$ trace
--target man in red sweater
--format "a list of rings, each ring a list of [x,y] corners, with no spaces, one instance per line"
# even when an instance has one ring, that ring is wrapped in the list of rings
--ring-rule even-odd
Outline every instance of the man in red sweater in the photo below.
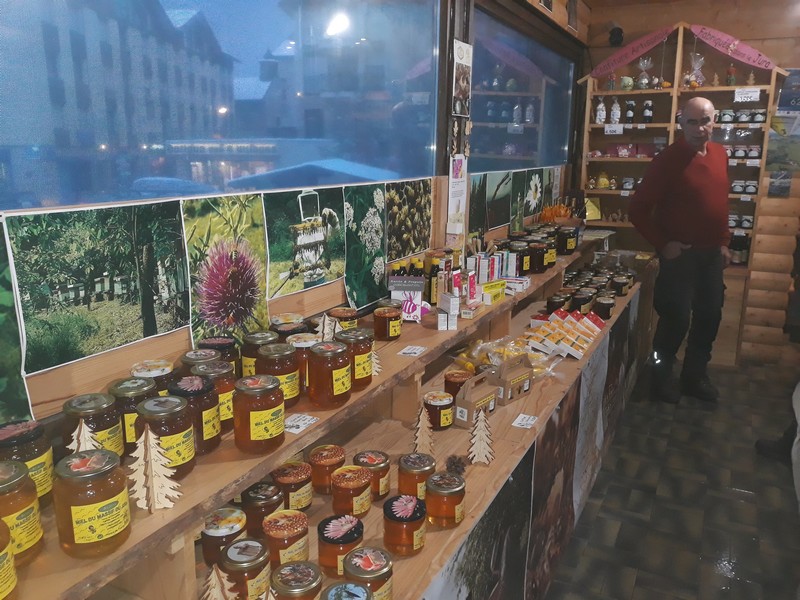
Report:
[[[682,393],[711,403],[718,399],[718,391],[709,380],[706,370],[720,323],[724,292],[723,269],[730,263],[728,217],[728,195],[727,154],[721,145],[710,141],[714,122],[714,106],[707,98],[695,97],[686,102],[679,119],[684,136],[653,159],[629,206],[630,219],[644,238],[654,246],[659,255],[660,267],[654,290],[654,306],[659,318],[653,341],[654,361],[651,396],[666,402],[677,403]],[[672,374],[675,356],[688,331],[688,338],[680,381]]]

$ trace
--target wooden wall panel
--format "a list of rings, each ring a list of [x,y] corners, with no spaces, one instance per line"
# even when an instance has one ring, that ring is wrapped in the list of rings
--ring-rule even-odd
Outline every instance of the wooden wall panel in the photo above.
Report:
[[[797,218],[773,216],[759,216],[756,221],[754,229],[757,235],[764,234],[769,234],[789,236],[795,236],[798,230],[798,226],[800,222]]]
[[[786,319],[786,313],[782,310],[778,310],[749,307],[745,309],[744,316],[745,323],[756,326],[778,328],[782,329]]]
[[[788,293],[758,290],[751,290],[748,293],[745,306],[749,308],[762,308],[774,310],[785,310],[788,304]]]
[[[525,0],[530,7],[538,11],[549,20],[584,44],[588,44],[589,29],[591,16],[591,10],[584,0],[578,0],[577,29],[573,29],[568,26],[567,4],[567,0],[552,0],[553,10],[549,11],[541,5],[539,0]]]
[[[772,273],[756,271],[751,273],[749,283],[751,289],[770,291],[775,291],[788,292],[792,283],[791,275],[787,273]]]
[[[780,361],[783,351],[783,347],[774,345],[753,343],[751,342],[742,342],[739,355],[740,361],[751,363],[764,364],[773,364]]]
[[[793,266],[793,257],[791,253],[781,254],[754,253],[751,257],[750,266],[752,271],[757,271],[773,273],[790,273]],[[788,239],[794,241],[793,237]]]
[[[785,236],[765,234],[760,234],[755,237],[751,249],[752,253],[772,254],[787,255],[791,256],[794,251],[796,244],[795,236]]]
[[[786,336],[781,329],[768,326],[748,325],[744,325],[742,329],[742,334],[741,338],[742,342],[748,342],[760,344],[781,345],[785,342]]]
[[[779,217],[800,217],[800,198],[760,198],[758,202],[759,215]]]

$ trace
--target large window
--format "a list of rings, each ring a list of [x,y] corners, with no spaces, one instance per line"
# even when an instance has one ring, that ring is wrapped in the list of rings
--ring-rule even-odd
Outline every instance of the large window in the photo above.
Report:
[[[0,189],[0,209],[177,196],[231,190],[296,187],[434,175],[438,26],[438,0],[244,0],[229,3],[216,0],[119,0],[103,2],[84,0],[31,0],[9,2],[0,15],[0,172],[6,174]]]

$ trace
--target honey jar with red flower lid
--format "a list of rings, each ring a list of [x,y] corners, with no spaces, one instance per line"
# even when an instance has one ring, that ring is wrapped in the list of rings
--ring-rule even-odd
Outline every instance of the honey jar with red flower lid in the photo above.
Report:
[[[201,363],[221,360],[221,353],[217,350],[206,348],[197,348],[199,349],[190,350],[184,353],[181,357],[181,366],[175,374],[174,378],[178,378],[191,375],[191,368],[196,365]]]
[[[76,450],[76,444],[80,445],[84,436],[90,434],[100,446],[114,452],[120,457],[124,451],[123,436],[121,419],[113,395],[100,393],[77,395],[63,404],[64,416],[62,434],[64,443],[68,450]],[[86,431],[79,431],[79,426],[82,419]],[[82,439],[76,440],[76,435]]]
[[[425,501],[411,495],[401,495],[388,498],[383,505],[384,520],[384,545],[389,551],[402,556],[408,556],[417,554],[424,548],[426,531],[426,506]]]
[[[372,592],[374,600],[392,600],[393,584],[393,564],[392,557],[389,552],[382,548],[377,547],[365,546],[350,551],[345,557],[343,563],[345,579],[363,584]]]
[[[135,422],[137,417],[136,406],[141,402],[147,399],[159,396],[155,381],[151,378],[143,378],[135,377],[117,380],[111,384],[108,391],[115,399],[117,409],[121,416],[123,429],[124,456],[128,456],[136,449]]]
[[[171,382],[175,375],[173,363],[168,360],[145,360],[134,364],[131,368],[130,373],[132,377],[139,378],[149,378],[155,380],[157,393],[162,396],[168,395],[168,384]]]
[[[310,507],[312,499],[312,468],[307,462],[291,461],[283,464],[271,472],[272,481],[283,489],[284,497],[284,508],[305,511]]]
[[[322,574],[318,566],[308,561],[292,561],[273,569],[271,584],[274,595],[274,600],[318,600],[323,580]]]
[[[352,386],[351,363],[347,345],[337,341],[319,342],[311,347],[309,357],[309,384],[308,393],[311,404],[320,409],[331,409],[340,407],[349,400]]]
[[[244,335],[241,353],[242,371],[242,377],[252,376],[256,374],[256,363],[258,356],[258,349],[262,346],[278,341],[278,334],[273,331],[258,331]]]
[[[354,465],[348,465],[336,469],[331,476],[332,501],[333,513],[338,514],[350,514],[355,516],[362,517],[368,512],[371,506],[371,472],[366,468]]]
[[[282,444],[285,436],[284,425],[284,402],[279,380],[274,376],[260,374],[239,379],[235,385],[236,389],[233,400],[234,422],[234,439],[236,447],[244,452],[254,454],[265,454],[274,450]]]
[[[373,501],[379,500],[388,495],[390,487],[389,473],[390,467],[390,460],[388,455],[382,451],[372,450],[368,450],[357,453],[353,458],[353,464],[366,468],[371,472],[371,496]]]
[[[186,398],[193,422],[195,447],[197,455],[206,455],[218,447],[221,441],[221,429],[219,403],[219,398],[213,383],[209,378],[196,375],[190,375],[173,381],[169,386],[170,395]]]
[[[308,560],[309,554],[308,525],[308,518],[305,513],[295,510],[279,510],[264,518],[262,526],[265,534],[270,553],[270,560],[273,570],[277,569],[280,565],[290,562]]]
[[[233,413],[233,398],[236,379],[234,369],[229,362],[221,361],[213,361],[206,363],[202,363],[194,366],[191,371],[192,375],[208,378],[213,384],[218,397],[219,404],[220,426],[223,434],[233,430],[234,426]]]
[[[331,475],[335,470],[344,465],[345,459],[345,450],[340,446],[328,444],[315,447],[309,452],[308,461],[312,468],[312,487],[315,492],[323,495],[327,495],[331,494]]]
[[[0,460],[17,460],[25,463],[29,474],[35,485],[40,502],[49,497],[49,493],[52,489],[54,472],[53,453],[51,444],[42,425],[36,421],[12,421],[0,426]]]
[[[4,521],[0,520],[0,599],[7,600],[18,600],[17,587],[18,581],[14,559],[13,545],[10,530]]]
[[[143,401],[136,407],[139,415],[135,423],[136,435],[137,439],[143,434],[146,423],[152,432],[159,436],[159,443],[164,455],[169,461],[167,466],[174,469],[172,480],[180,480],[193,470],[196,459],[193,420],[186,399],[174,396],[164,396]]]
[[[436,461],[432,456],[422,453],[409,453],[401,456],[398,462],[398,493],[417,496],[421,499],[425,499],[426,491],[426,479],[435,471],[436,465]]]
[[[430,524],[445,528],[451,528],[457,526],[464,518],[465,479],[459,475],[447,472],[439,472],[430,476],[426,483],[426,496],[427,518]]]
[[[39,503],[35,484],[29,476],[27,468],[23,462],[14,460],[0,461],[0,517],[10,529],[16,566],[24,566],[40,553],[44,545],[43,531],[40,518]]]
[[[299,399],[300,389],[300,370],[297,358],[296,348],[290,344],[284,343],[275,343],[262,346],[258,349],[258,356],[256,364],[257,373],[274,376],[279,380],[284,399],[284,405],[287,409],[293,407]]]
[[[201,349],[212,349],[220,352],[220,360],[230,363],[237,377],[242,377],[242,369],[241,356],[236,339],[230,336],[217,336],[200,339],[197,343],[197,347]]]
[[[328,577],[340,578],[344,576],[343,562],[346,554],[361,545],[363,541],[364,527],[360,519],[351,515],[335,515],[323,519],[317,527],[318,535],[318,544],[319,564]]]
[[[270,586],[271,568],[269,558],[269,551],[265,543],[259,540],[251,538],[245,538],[232,542],[223,549],[219,567],[233,583],[230,591],[238,593],[237,597],[247,600],[261,600],[265,598]]]

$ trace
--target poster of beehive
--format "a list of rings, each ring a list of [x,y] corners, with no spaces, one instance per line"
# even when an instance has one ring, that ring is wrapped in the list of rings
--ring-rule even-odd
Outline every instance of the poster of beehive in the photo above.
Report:
[[[432,209],[431,191],[432,187],[431,179],[414,180],[386,183],[387,236],[387,260],[392,261],[406,257],[412,254],[419,253],[429,248],[431,231]]]
[[[345,287],[349,305],[354,308],[361,308],[370,304],[387,295],[385,262],[386,258],[385,248],[386,210],[384,184],[349,186],[344,188],[344,206],[346,253]]]

